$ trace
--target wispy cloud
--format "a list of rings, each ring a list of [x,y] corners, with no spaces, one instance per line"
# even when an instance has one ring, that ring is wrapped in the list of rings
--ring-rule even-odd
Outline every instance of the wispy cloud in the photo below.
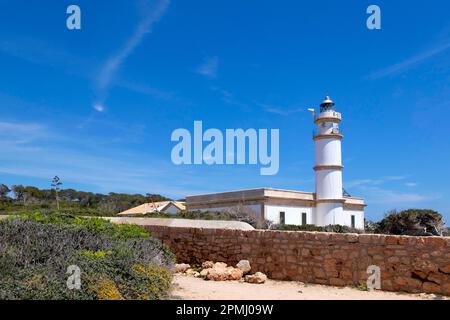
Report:
[[[364,179],[358,179],[354,180],[351,180],[347,182],[345,182],[345,187],[347,188],[351,188],[361,186],[378,184],[382,183],[382,180]]]
[[[399,191],[395,191],[377,187],[365,189],[365,194],[368,203],[379,204],[404,205],[409,205],[421,203],[436,200],[440,198],[440,195],[436,194],[426,194],[412,193]]]
[[[258,103],[259,106],[263,108],[263,110],[269,113],[277,114],[278,115],[286,116],[297,113],[302,112],[306,112],[306,108],[288,108],[275,105],[271,105]]]
[[[186,173],[181,167],[174,167],[169,158],[161,159],[153,155],[147,155],[135,152],[131,149],[117,149],[103,146],[99,138],[91,135],[85,136],[77,136],[75,142],[61,144],[53,142],[74,139],[66,134],[71,131],[66,129],[49,128],[38,123],[16,122],[1,121],[0,126],[0,174],[6,174],[45,180],[50,178],[56,174],[60,175],[67,187],[77,183],[100,192],[155,192],[175,197],[182,197],[190,193],[202,193],[208,191],[202,188],[198,189],[192,185],[206,185],[205,178]],[[172,183],[178,179],[182,180],[176,186]],[[97,146],[90,150],[89,144]],[[17,177],[16,179],[20,184],[21,179]]]
[[[216,78],[217,76],[219,61],[218,56],[213,56],[215,57],[206,57],[203,62],[196,70],[197,73],[210,78]]]
[[[154,97],[159,99],[166,100],[172,100],[170,101],[178,100],[178,98],[176,98],[175,93],[171,92],[164,91],[154,87],[148,85],[131,82],[129,81],[120,80],[115,83],[115,84],[123,88],[125,88],[131,91],[145,95]]]
[[[418,184],[414,182],[408,182],[404,184],[406,185],[404,186],[411,187],[416,187]]]
[[[374,80],[383,78],[389,76],[402,73],[409,70],[414,67],[439,54],[445,51],[450,48],[450,41],[446,41],[446,42],[428,50],[417,54],[404,61],[395,64],[385,68],[372,73],[366,77],[367,79]]]
[[[93,106],[94,110],[98,112],[103,112],[105,110],[103,105],[98,103],[95,103]]]
[[[3,144],[15,145],[16,146],[25,144],[33,141],[37,139],[47,137],[49,133],[46,127],[40,124],[36,123],[26,123],[12,122],[0,121],[0,142]]]
[[[242,108],[245,109],[248,107],[247,103],[243,102],[244,101],[239,100],[229,91],[217,86],[212,86],[210,89],[215,92],[216,92],[220,95],[222,102],[228,105],[237,106]]]
[[[85,60],[79,56],[73,54],[66,49],[40,39],[21,36],[16,36],[13,38],[0,40],[0,52],[8,55],[34,64],[43,65],[63,67],[67,71],[72,74],[79,73],[81,69],[88,70],[91,65]]]
[[[89,60],[73,54],[65,49],[49,43],[40,39],[21,37],[17,37],[13,40],[4,40],[0,41],[0,53],[31,63],[61,69],[64,73],[86,79],[93,82],[98,86],[98,75],[92,75],[92,70],[99,62],[90,57]],[[182,100],[176,96],[174,92],[169,92],[143,84],[116,78],[117,79],[111,79],[109,87],[113,87],[123,88],[136,93],[152,97],[159,99],[179,102]],[[102,112],[106,109],[100,99],[98,103],[94,103],[92,106],[97,112]],[[97,93],[100,97],[100,89],[97,87]]]
[[[102,110],[104,110],[104,104],[113,80],[119,68],[141,43],[146,35],[152,31],[152,27],[155,22],[159,21],[164,14],[169,4],[169,0],[159,0],[149,11],[140,22],[134,32],[121,49],[107,60],[103,65],[96,80],[97,99],[93,105],[102,106]]]
[[[435,193],[430,194],[411,192],[407,192],[400,190],[391,190],[394,188],[396,189],[404,187],[415,187],[417,184],[413,182],[407,182],[399,184],[396,186],[392,186],[392,183],[399,182],[408,178],[408,176],[400,175],[402,176],[387,176],[376,179],[362,179],[352,180],[346,183],[345,184],[345,188],[354,188],[366,198],[367,203],[372,204],[406,205],[415,204],[435,200],[440,198],[440,195]]]
[[[381,178],[373,179],[361,179],[351,180],[345,183],[345,187],[350,188],[354,187],[369,186],[375,186],[383,184],[390,181],[396,181],[403,180],[407,178],[407,176],[386,176]]]

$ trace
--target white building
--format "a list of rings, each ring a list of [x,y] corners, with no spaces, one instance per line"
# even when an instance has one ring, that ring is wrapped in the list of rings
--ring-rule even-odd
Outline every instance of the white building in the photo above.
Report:
[[[364,199],[344,196],[342,178],[342,172],[341,141],[343,137],[339,128],[339,124],[342,118],[341,113],[334,111],[334,102],[327,96],[320,106],[320,112],[314,115],[314,122],[317,127],[313,137],[315,145],[315,192],[306,192],[265,188],[189,196],[186,200],[187,210],[219,211],[238,206],[243,206],[250,209],[262,217],[275,223],[300,225],[305,224],[311,224],[322,226],[339,224],[360,229],[364,229],[364,210],[365,206]]]
[[[118,215],[143,215],[151,213],[155,213],[176,214],[186,210],[185,203],[178,201],[160,201],[162,202],[157,202],[145,203],[141,205],[134,207],[122,212],[118,213]]]

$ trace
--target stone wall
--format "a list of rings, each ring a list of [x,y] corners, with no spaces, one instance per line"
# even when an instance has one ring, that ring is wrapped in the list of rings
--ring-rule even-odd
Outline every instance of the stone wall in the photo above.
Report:
[[[249,259],[253,272],[260,271],[266,273],[270,279],[288,280],[342,286],[365,284],[368,276],[367,267],[375,264],[381,268],[381,289],[391,291],[418,292],[436,293],[450,295],[450,237],[418,237],[402,236],[342,234],[315,232],[297,232],[254,230],[245,231],[237,230],[186,228],[178,228],[162,226],[145,226],[151,233],[169,247],[176,254],[178,262],[195,263],[199,264],[206,260],[219,261],[234,264],[243,259]]]

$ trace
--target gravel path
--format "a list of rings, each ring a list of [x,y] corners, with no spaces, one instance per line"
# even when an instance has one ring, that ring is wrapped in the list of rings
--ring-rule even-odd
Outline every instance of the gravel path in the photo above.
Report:
[[[173,295],[174,299],[199,300],[303,300],[386,300],[419,300],[442,299],[442,297],[430,294],[410,294],[379,291],[370,292],[348,287],[344,288],[320,285],[306,284],[300,282],[268,280],[265,284],[252,284],[236,281],[206,281],[202,279],[183,275],[175,275],[173,283],[174,285]],[[443,299],[449,299],[448,296]]]

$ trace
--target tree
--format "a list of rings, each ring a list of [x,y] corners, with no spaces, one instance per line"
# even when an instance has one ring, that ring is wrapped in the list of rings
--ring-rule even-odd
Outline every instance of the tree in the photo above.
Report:
[[[444,231],[444,222],[441,214],[433,210],[417,209],[409,209],[399,212],[393,210],[387,213],[387,214],[382,221],[380,221],[375,231],[379,233],[402,235],[415,235],[419,236],[442,235]]]
[[[58,192],[60,191],[60,187],[62,184],[62,182],[60,182],[60,178],[57,176],[55,176],[52,181],[51,185],[53,190],[55,190],[56,198],[57,208],[58,212],[60,210],[59,201]]]
[[[23,201],[23,205],[25,206],[27,201],[29,197],[28,193],[26,189],[26,188],[21,185],[13,185],[12,190],[17,201]]]
[[[0,200],[3,201],[7,199],[8,197],[8,193],[11,191],[8,186],[4,184],[0,184]]]
[[[272,226],[272,222],[263,218],[260,214],[256,212],[242,203],[240,203],[233,207],[228,208],[223,211],[226,215],[228,215],[230,219],[245,222],[251,225],[257,229],[270,229]]]
[[[364,224],[364,229],[366,233],[372,233],[376,232],[376,231],[379,227],[379,222],[375,222],[370,220],[365,219]]]

